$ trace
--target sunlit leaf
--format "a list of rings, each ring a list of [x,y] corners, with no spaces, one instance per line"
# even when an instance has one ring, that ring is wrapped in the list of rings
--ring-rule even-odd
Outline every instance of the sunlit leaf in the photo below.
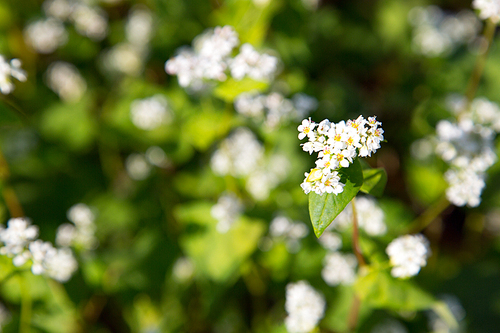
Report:
[[[254,80],[249,78],[245,78],[239,81],[232,78],[230,78],[219,85],[214,91],[214,95],[220,98],[229,103],[232,103],[236,97],[242,93],[255,91],[256,92],[261,92],[267,89],[269,85],[268,83]]]
[[[320,237],[324,231],[338,215],[356,195],[359,191],[363,182],[363,173],[359,162],[356,158],[353,163],[347,168],[343,168],[338,172],[341,176],[341,182],[345,184],[343,192],[337,195],[335,194],[327,194],[319,195],[313,192],[309,193],[309,210],[310,216],[316,237]]]

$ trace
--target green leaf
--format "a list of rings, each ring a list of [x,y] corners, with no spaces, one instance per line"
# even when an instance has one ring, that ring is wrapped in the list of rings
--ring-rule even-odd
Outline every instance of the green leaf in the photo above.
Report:
[[[387,271],[371,271],[366,275],[359,278],[355,284],[355,289],[363,302],[366,302],[375,308],[385,309],[389,309],[397,311],[415,311],[429,309],[433,308],[436,304],[434,297],[425,291],[421,289],[409,280],[396,279],[390,276]]]
[[[263,91],[267,89],[269,85],[267,82],[257,81],[250,78],[245,78],[238,81],[232,78],[230,78],[219,85],[214,91],[214,95],[229,103],[232,103],[236,97],[242,93],[246,92],[255,91],[259,92]]]
[[[343,192],[337,195],[335,194],[327,194],[319,195],[313,192],[309,192],[309,211],[315,235],[319,238],[324,231],[338,215],[356,195],[359,191],[363,182],[363,173],[358,159],[355,159],[351,166],[338,170],[341,177],[341,182],[345,184]]]
[[[382,196],[385,186],[387,182],[387,174],[384,168],[377,168],[375,169],[367,169],[363,170],[363,184],[360,190],[363,192],[377,197]]]

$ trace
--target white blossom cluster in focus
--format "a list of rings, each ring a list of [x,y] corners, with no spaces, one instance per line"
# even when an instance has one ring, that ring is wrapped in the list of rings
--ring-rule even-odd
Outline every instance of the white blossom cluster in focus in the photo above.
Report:
[[[498,23],[500,20],[500,0],[473,0],[472,5],[473,8],[478,10],[479,12],[478,16],[483,20],[490,19],[494,23]]]
[[[289,120],[293,120],[297,121],[309,115],[309,113],[317,108],[318,104],[317,100],[313,97],[300,93],[294,95],[291,100],[286,98],[280,93],[274,92],[267,95],[260,94],[244,93],[240,94],[235,100],[234,105],[236,111],[240,114],[253,119],[259,120],[263,119],[264,124],[267,128],[272,129]]]
[[[444,13],[438,6],[429,6],[427,7],[416,7],[411,10],[408,17],[410,22],[413,26],[413,34],[412,45],[415,52],[430,57],[435,57],[449,54],[459,46],[465,44],[472,42],[477,36],[481,28],[481,24],[474,13],[469,10],[464,10],[456,14],[450,14]]]
[[[222,141],[218,148],[213,154],[210,161],[210,165],[215,174],[221,176],[230,175],[239,178],[246,178],[246,190],[251,194],[254,199],[261,201],[268,198],[272,189],[278,186],[287,176],[290,166],[288,159],[284,155],[275,154],[268,156],[264,156],[264,148],[254,135],[252,131],[247,128],[237,128],[232,134]]]
[[[88,206],[82,203],[80,203],[71,207],[68,211],[67,215],[68,219],[73,224],[67,223],[63,224],[58,227],[56,235],[56,245],[64,247],[74,247],[86,250],[91,250],[96,248],[98,242],[95,236],[95,232],[96,228],[95,223],[95,214]]]
[[[262,239],[260,244],[261,250],[265,251],[270,250],[274,243],[282,241],[284,242],[287,250],[291,253],[297,253],[301,247],[301,241],[309,232],[307,227],[302,221],[294,221],[287,217],[282,215],[277,215],[271,222],[269,228],[269,236]]]
[[[305,281],[299,281],[295,283],[289,283],[286,288],[286,296],[285,309],[288,314],[285,320],[285,325],[289,333],[307,333],[312,331],[317,325],[320,320],[324,315],[326,303],[324,297]]]
[[[14,87],[13,83],[11,81],[11,77],[15,78],[18,80],[23,82],[27,80],[26,72],[21,69],[21,61],[18,59],[13,59],[9,62],[6,61],[4,57],[0,54],[0,92],[3,94],[8,94],[13,91]]]
[[[233,57],[232,56],[233,49],[237,47],[240,43],[237,32],[231,26],[217,27],[197,36],[193,42],[193,47],[184,47],[179,50],[177,55],[168,60],[165,65],[166,72],[171,75],[177,75],[179,83],[182,87],[198,90],[202,88],[204,80],[226,81],[228,72],[235,80],[240,80],[245,77],[249,77],[256,80],[265,81],[272,79],[277,69],[278,61],[276,57],[266,54],[260,54],[249,44],[242,45],[240,49],[240,53]]]
[[[58,61],[51,64],[48,69],[46,75],[46,80],[48,87],[58,94],[61,99],[66,102],[77,102],[82,97],[86,90],[87,86],[85,81],[75,66],[69,63]]]
[[[340,182],[340,177],[338,171],[341,167],[346,168],[351,164],[356,157],[362,157],[371,156],[380,146],[380,142],[384,140],[383,134],[384,132],[380,126],[381,122],[377,121],[375,117],[369,117],[367,121],[363,116],[359,116],[356,120],[349,120],[346,122],[333,123],[326,119],[317,124],[310,119],[304,119],[298,128],[299,134],[299,139],[308,138],[308,142],[301,145],[304,151],[309,153],[318,152],[318,158],[316,162],[316,168],[311,169],[309,173],[305,172],[305,178],[301,186],[306,194],[312,191],[320,195],[324,193],[331,193],[338,194],[342,192],[344,184]]]
[[[38,275],[43,274],[48,276],[61,282],[66,282],[76,270],[78,265],[70,249],[65,247],[61,248],[56,248],[49,242],[44,242],[37,239],[38,235],[38,227],[31,224],[27,218],[11,218],[7,223],[7,229],[0,225],[0,241],[4,244],[0,248],[0,254],[13,258],[13,264],[16,266],[21,266],[31,260],[31,270],[33,274]]]
[[[325,256],[324,261],[324,267],[321,273],[323,279],[327,284],[331,286],[335,286],[341,284],[348,285],[353,284],[356,278],[356,274],[355,270],[357,265],[357,261],[355,255],[350,253],[347,254],[343,254],[339,252],[331,252]]]
[[[429,242],[423,235],[419,234],[417,235],[407,235],[401,236],[392,241],[386,248],[386,252],[390,258],[390,262],[393,267],[391,271],[392,276],[399,278],[406,278],[417,275],[422,267],[426,265],[428,256],[429,257],[431,253]]]
[[[173,118],[172,112],[170,110],[166,98],[162,95],[155,95],[148,98],[132,101],[130,109],[130,116],[133,124],[137,127],[144,130],[152,130],[157,128],[162,125],[171,123]]]
[[[211,208],[211,214],[218,222],[216,226],[216,230],[220,233],[225,233],[229,231],[232,226],[238,219],[241,215],[243,211],[244,207],[241,201],[238,197],[233,194],[225,194],[219,197],[217,204]]]
[[[371,236],[380,236],[385,234],[387,230],[387,227],[384,221],[385,219],[385,215],[382,209],[377,204],[376,200],[373,198],[365,196],[360,196],[355,199],[358,226]],[[350,227],[352,223],[352,205],[350,202],[346,207],[333,221],[327,230],[330,228],[334,228],[340,231],[343,231]]]

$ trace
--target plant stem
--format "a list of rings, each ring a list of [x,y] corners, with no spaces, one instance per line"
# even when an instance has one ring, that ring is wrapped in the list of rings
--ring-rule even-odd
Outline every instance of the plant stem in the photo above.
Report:
[[[356,206],[354,197],[351,202],[352,212],[353,232],[353,236],[352,240],[353,244],[353,251],[358,261],[359,268],[367,267],[367,264],[362,254],[361,249],[359,243],[359,232]],[[361,300],[358,295],[355,294],[353,299],[347,320],[348,320],[347,326],[349,332],[354,332],[356,328],[358,319],[359,311],[361,304]]]
[[[445,194],[440,200],[435,203],[431,206],[422,214],[411,223],[410,224],[407,229],[408,233],[417,233],[421,231],[425,228],[431,223],[439,216],[450,206],[450,202],[447,199]]]
[[[356,257],[358,261],[359,267],[363,267],[367,265],[365,260],[362,254],[359,243],[359,231],[357,218],[357,214],[355,202],[355,198],[353,198],[351,202],[353,221],[353,250]]]
[[[6,182],[10,176],[10,172],[9,167],[1,151],[0,152],[0,180],[3,184],[1,193],[4,199],[6,205],[9,211],[11,217],[23,217],[24,213],[15,192],[11,187],[6,184]]]
[[[484,36],[487,43],[486,50],[481,54],[478,57],[469,82],[465,95],[467,99],[467,106],[466,110],[470,109],[470,104],[474,98],[476,94],[484,69],[485,65],[489,52],[491,48],[492,42],[496,28],[496,24],[491,21],[493,20],[489,19],[486,22],[486,26],[484,32]]]
[[[31,329],[31,323],[32,301],[31,296],[29,288],[29,285],[26,280],[26,276],[20,275],[19,278],[20,282],[21,294],[21,303],[20,322],[19,333],[30,333]]]

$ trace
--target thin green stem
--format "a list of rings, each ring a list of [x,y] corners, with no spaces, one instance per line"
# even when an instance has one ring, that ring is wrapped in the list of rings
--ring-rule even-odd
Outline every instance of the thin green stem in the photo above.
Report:
[[[26,280],[26,276],[20,275],[19,278],[20,282],[21,296],[21,303],[20,322],[19,333],[30,333],[31,329],[31,324],[32,304],[32,300],[29,288],[29,285]]]
[[[485,51],[477,57],[476,63],[471,76],[465,95],[467,99],[468,104],[466,110],[470,109],[470,104],[474,98],[476,94],[484,69],[487,59],[492,43],[496,28],[496,24],[491,21],[493,20],[489,19],[486,22],[486,26],[484,32],[484,37],[487,43]]]
[[[416,233],[420,232],[435,220],[439,216],[450,206],[450,202],[447,199],[445,194],[441,199],[431,206],[422,214],[411,223],[410,224],[407,229],[408,233]]]
[[[361,307],[361,302],[360,298],[356,295],[354,295],[350,310],[348,317],[348,332],[355,332],[357,326],[357,322],[359,313],[360,305]]]

